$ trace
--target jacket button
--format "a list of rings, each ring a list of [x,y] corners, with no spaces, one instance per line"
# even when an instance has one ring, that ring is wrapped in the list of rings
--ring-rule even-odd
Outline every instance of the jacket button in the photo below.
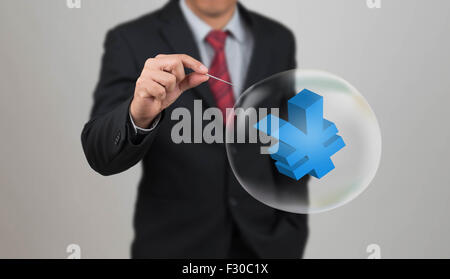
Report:
[[[116,134],[114,141],[114,144],[117,145],[119,144],[121,138],[121,134],[120,129]]]

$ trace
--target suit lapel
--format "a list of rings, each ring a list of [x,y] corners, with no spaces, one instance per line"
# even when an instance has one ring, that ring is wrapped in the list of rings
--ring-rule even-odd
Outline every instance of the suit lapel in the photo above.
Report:
[[[200,61],[200,56],[198,48],[194,40],[194,36],[187,23],[180,9],[177,1],[171,1],[162,9],[161,18],[165,23],[161,29],[161,33],[174,53],[185,54],[189,55]],[[215,106],[215,99],[210,91],[208,83],[204,83],[190,90],[197,96],[205,101],[207,106]]]
[[[271,42],[267,39],[269,37],[265,31],[264,27],[260,24],[255,16],[246,9],[243,5],[239,3],[239,7],[242,15],[246,21],[253,35],[254,44],[252,55],[244,84],[244,89],[248,89],[252,85],[266,77],[271,72],[268,68],[270,56],[268,55],[270,51],[270,46]]]

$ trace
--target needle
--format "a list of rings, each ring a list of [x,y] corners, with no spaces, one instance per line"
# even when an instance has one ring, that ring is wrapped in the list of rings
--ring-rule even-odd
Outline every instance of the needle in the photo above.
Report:
[[[204,74],[209,77],[225,83],[231,86],[235,86],[233,84],[217,77],[213,76],[209,74]]]

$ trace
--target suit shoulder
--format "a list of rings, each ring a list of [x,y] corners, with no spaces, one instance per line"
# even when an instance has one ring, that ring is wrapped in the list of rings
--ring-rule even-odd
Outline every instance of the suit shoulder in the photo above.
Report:
[[[292,31],[287,27],[283,24],[273,19],[267,17],[258,13],[251,11],[253,12],[249,12],[252,18],[254,19],[255,23],[261,25],[266,31],[268,33],[276,35],[279,39],[284,40],[295,40],[295,37]]]
[[[144,33],[148,34],[156,31],[160,24],[159,16],[161,12],[161,8],[152,12],[148,13],[136,18],[119,24],[111,29],[110,32],[118,32],[125,35],[130,36],[138,35]]]

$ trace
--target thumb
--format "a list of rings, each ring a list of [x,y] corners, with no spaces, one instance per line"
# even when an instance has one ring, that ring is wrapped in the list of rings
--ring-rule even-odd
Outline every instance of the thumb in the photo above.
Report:
[[[180,82],[179,87],[181,91],[185,91],[192,88],[197,86],[205,82],[209,79],[209,77],[203,74],[201,74],[193,72],[194,73],[192,73],[188,75]]]

